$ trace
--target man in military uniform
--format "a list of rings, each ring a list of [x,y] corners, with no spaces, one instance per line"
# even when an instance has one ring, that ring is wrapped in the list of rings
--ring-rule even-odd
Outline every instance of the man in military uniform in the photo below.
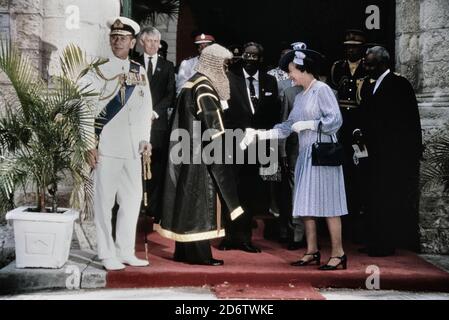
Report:
[[[344,43],[345,59],[337,61],[332,66],[330,78],[332,87],[338,92],[338,99],[343,119],[343,124],[339,134],[339,138],[345,149],[346,157],[344,167],[344,172],[349,213],[350,224],[348,229],[350,237],[356,242],[361,241],[360,236],[362,231],[360,214],[363,210],[363,177],[362,172],[364,164],[360,153],[364,151],[363,142],[359,136],[356,141],[353,136],[353,131],[360,126],[360,90],[366,75],[362,61],[365,38],[364,33],[359,30],[347,30]],[[356,151],[359,156],[355,164],[353,159]]]
[[[149,261],[138,259],[135,255],[136,226],[142,197],[141,162],[141,154],[149,155],[151,148],[149,141],[151,129],[152,103],[150,90],[144,67],[128,58],[129,51],[133,48],[136,42],[135,36],[140,30],[138,24],[127,18],[119,17],[108,22],[110,29],[110,43],[113,55],[107,62],[86,75],[81,82],[94,91],[99,93],[98,101],[94,101],[96,106],[96,110],[91,110],[95,119],[95,132],[88,132],[91,138],[95,135],[98,142],[89,152],[88,162],[93,171],[94,187],[94,204],[97,238],[98,256],[107,270],[119,270],[125,268],[124,264],[135,266],[147,266]],[[116,200],[120,207],[117,214],[116,232],[115,243],[112,235],[111,214]]]
[[[202,33],[194,38],[194,42],[197,47],[198,55],[182,61],[179,67],[176,85],[176,90],[177,94],[179,94],[183,86],[196,72],[195,68],[198,64],[200,55],[203,49],[215,42],[215,40],[213,36]]]

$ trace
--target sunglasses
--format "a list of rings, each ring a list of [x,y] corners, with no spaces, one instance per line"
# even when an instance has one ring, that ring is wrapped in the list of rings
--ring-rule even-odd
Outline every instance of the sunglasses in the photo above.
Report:
[[[244,54],[243,52],[242,58],[246,60],[257,60],[255,61],[259,60],[259,54],[255,53],[251,53],[245,52]]]

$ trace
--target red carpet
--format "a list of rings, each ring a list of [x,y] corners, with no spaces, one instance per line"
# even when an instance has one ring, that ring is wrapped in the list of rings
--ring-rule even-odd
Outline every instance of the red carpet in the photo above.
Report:
[[[253,242],[262,249],[262,253],[254,254],[234,250],[225,252],[213,249],[214,258],[225,260],[224,266],[215,267],[190,265],[172,261],[174,243],[159,236],[155,231],[149,235],[149,259],[152,266],[145,268],[128,267],[125,271],[109,272],[107,278],[107,288],[118,288],[168,287],[179,286],[210,286],[219,298],[274,299],[320,299],[324,298],[313,288],[366,288],[365,281],[370,274],[366,273],[367,266],[376,265],[380,271],[380,289],[388,289],[418,291],[436,291],[449,292],[449,274],[432,265],[411,252],[401,251],[392,257],[380,258],[372,258],[357,252],[357,247],[346,244],[345,249],[348,256],[348,269],[328,272],[319,271],[315,265],[302,268],[290,266],[290,262],[297,260],[305,250],[289,251],[276,242],[264,240],[259,234],[255,234]],[[325,244],[322,249],[322,263],[326,263],[329,256],[329,246]],[[138,257],[144,257],[143,238],[136,245]],[[218,244],[219,240],[212,243]]]

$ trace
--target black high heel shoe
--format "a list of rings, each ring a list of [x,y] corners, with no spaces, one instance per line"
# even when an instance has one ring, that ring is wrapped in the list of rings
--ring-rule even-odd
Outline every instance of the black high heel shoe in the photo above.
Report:
[[[336,270],[341,266],[343,270],[346,270],[347,268],[347,257],[344,253],[344,255],[340,257],[331,257],[326,265],[319,267],[319,270],[325,271]],[[333,266],[334,265],[329,265],[329,261],[332,259],[339,259],[340,261],[337,265]]]
[[[320,265],[321,257],[321,255],[319,251],[316,251],[318,252],[308,254],[304,254],[304,258],[306,256],[310,256],[314,257],[312,259],[307,261],[301,260],[296,261],[290,264],[293,266],[297,266],[301,267],[302,266],[306,266],[314,262],[316,262],[317,265]]]

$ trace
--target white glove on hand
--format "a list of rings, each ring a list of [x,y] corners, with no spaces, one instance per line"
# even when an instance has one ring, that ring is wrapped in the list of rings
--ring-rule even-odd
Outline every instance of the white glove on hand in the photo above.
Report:
[[[258,131],[252,128],[246,128],[245,133],[245,135],[240,144],[240,148],[243,150],[245,150],[250,144],[254,142],[255,139]]]
[[[152,146],[151,145],[148,141],[141,141],[139,144],[139,154],[146,152],[150,155],[151,155]]]
[[[310,120],[308,121],[300,121],[296,122],[292,125],[291,129],[297,133],[298,133],[305,130],[314,130],[316,129],[314,120]]]
[[[153,121],[159,118],[159,116],[157,112],[153,110],[152,115],[152,119],[150,120],[154,120]]]

